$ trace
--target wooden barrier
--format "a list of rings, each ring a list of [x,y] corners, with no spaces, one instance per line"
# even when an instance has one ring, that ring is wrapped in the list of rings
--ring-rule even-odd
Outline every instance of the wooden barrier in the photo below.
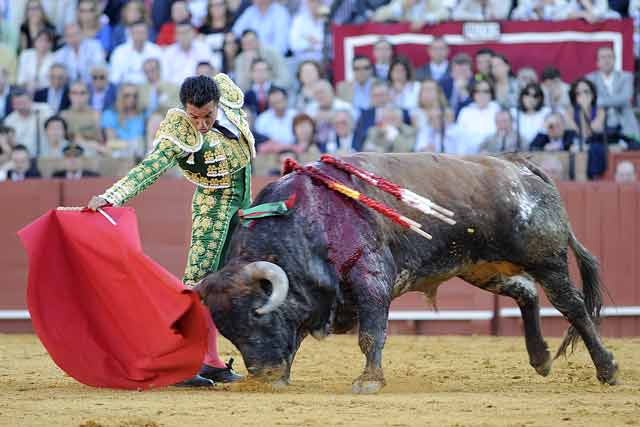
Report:
[[[640,226],[637,219],[640,214],[640,184],[623,185],[604,181],[596,183],[560,183],[560,190],[577,236],[602,262],[603,278],[613,301],[605,295],[606,307],[622,307],[618,312],[606,317],[602,326],[604,334],[614,336],[640,336],[640,317],[635,310],[640,308],[640,267],[636,264],[640,257]],[[16,231],[51,208],[61,205],[73,206],[84,205],[90,197],[103,191],[114,180],[103,177],[79,181],[51,180],[28,181],[20,183],[0,182],[0,197],[4,210],[0,227],[0,269],[3,279],[0,286],[0,332],[28,330],[28,319],[15,319],[21,315],[25,317],[26,256],[16,235]],[[438,312],[428,305],[421,294],[410,293],[394,301],[392,308],[390,330],[397,333],[455,334],[489,334],[494,327],[499,334],[509,335],[520,334],[522,326],[516,305],[508,298],[497,298],[497,304],[492,295],[456,279],[441,285],[437,297]],[[190,232],[190,208],[193,186],[183,180],[168,177],[160,180],[132,202],[140,219],[140,230],[145,252],[178,277],[182,274]],[[567,325],[563,319],[554,315],[546,298],[541,294],[544,335],[557,337],[563,333]],[[253,194],[274,179],[257,177],[253,183]],[[570,271],[575,281],[578,277],[573,264]],[[492,318],[495,311],[501,316]]]

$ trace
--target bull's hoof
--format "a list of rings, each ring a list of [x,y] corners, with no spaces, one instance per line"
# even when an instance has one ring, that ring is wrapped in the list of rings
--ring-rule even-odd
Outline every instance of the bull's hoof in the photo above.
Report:
[[[290,384],[289,380],[283,378],[276,381],[270,383],[273,389],[278,390],[282,390],[286,388]]]
[[[357,394],[374,394],[379,392],[382,388],[384,384],[379,381],[355,381],[352,386],[352,391]]]
[[[549,352],[547,350],[544,360],[541,362],[531,362],[531,366],[535,369],[538,374],[544,377],[548,376],[551,370],[553,361],[551,357]]]
[[[608,368],[604,369],[597,369],[597,378],[602,384],[615,385],[619,384],[618,377],[618,366],[616,361],[612,359],[611,364]]]

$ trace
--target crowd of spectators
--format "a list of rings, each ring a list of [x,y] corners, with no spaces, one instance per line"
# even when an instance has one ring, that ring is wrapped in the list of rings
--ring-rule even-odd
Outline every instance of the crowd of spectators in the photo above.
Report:
[[[597,51],[597,69],[584,71],[584,77],[571,82],[564,81],[559,70],[549,63],[539,75],[531,66],[513,70],[508,56],[480,47],[473,56],[463,53],[452,55],[445,39],[437,36],[427,48],[428,62],[420,65],[396,53],[393,44],[382,35],[374,44],[371,57],[356,55],[351,63],[353,79],[334,84],[331,78],[327,31],[329,24],[408,21],[413,29],[448,20],[549,20],[582,19],[590,23],[630,16],[640,25],[640,0],[379,0],[0,0],[0,180],[18,180],[39,177],[38,164],[54,158],[62,168],[51,172],[50,176],[73,179],[96,174],[83,168],[85,158],[139,159],[153,148],[153,136],[167,109],[178,105],[178,85],[189,75],[228,73],[245,93],[245,108],[257,140],[259,173],[276,173],[281,157],[315,158],[321,153],[430,151],[457,154],[495,153],[508,151],[589,152],[589,177],[603,175],[607,150],[637,149],[640,133],[634,109],[633,74],[615,70],[614,50],[604,46]],[[624,181],[637,175],[627,164],[614,175]]]

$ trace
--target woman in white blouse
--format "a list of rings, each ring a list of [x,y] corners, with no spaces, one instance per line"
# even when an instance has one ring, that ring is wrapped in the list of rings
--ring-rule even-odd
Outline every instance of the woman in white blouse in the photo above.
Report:
[[[537,83],[528,83],[520,93],[518,101],[518,107],[514,112],[516,131],[523,138],[520,142],[520,150],[529,151],[529,146],[536,134],[542,130],[545,118],[551,111],[548,107],[544,106],[544,95],[541,86]]]
[[[392,61],[389,68],[388,79],[390,81],[391,95],[392,102],[397,106],[410,111],[415,109],[418,105],[418,99],[420,88],[419,82],[413,81],[413,69],[407,58],[399,57]]]
[[[52,50],[54,39],[54,34],[49,29],[43,29],[37,33],[34,43],[34,48],[24,50],[20,55],[19,60],[17,80],[18,84],[26,86],[30,92],[46,87],[48,84],[48,78],[49,70],[54,61],[54,57]]]
[[[496,131],[495,120],[495,115],[500,109],[499,104],[494,101],[495,96],[493,87],[488,80],[474,80],[471,85],[470,92],[472,94],[473,102],[467,106],[461,109],[457,121],[460,136],[456,154],[466,155],[467,154],[478,154],[481,143]]]

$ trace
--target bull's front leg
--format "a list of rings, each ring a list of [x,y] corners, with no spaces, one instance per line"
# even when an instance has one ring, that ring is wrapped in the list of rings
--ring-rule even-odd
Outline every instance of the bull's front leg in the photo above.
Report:
[[[389,302],[382,304],[380,302],[369,301],[366,305],[359,310],[359,346],[366,358],[364,371],[359,377],[355,379],[352,385],[353,392],[358,393],[369,394],[378,392],[385,385],[385,381],[383,371],[381,364],[382,358],[382,351],[385,344],[388,318]]]

